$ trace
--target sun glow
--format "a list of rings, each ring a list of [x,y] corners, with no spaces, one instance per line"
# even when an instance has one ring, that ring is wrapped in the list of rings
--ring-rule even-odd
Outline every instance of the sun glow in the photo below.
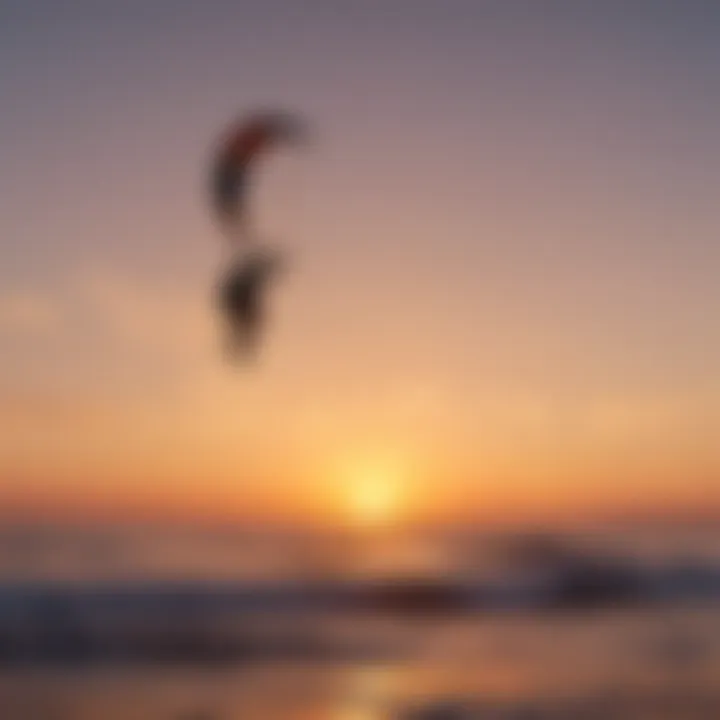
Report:
[[[355,524],[374,527],[390,525],[397,521],[401,512],[402,495],[400,474],[393,468],[382,465],[366,465],[357,466],[349,475],[347,486],[347,504],[350,515]]]

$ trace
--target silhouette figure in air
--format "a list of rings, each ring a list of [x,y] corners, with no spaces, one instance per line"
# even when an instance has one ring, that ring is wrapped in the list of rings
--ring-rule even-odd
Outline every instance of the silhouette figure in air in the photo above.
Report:
[[[265,302],[266,293],[269,282],[277,273],[281,265],[279,256],[266,250],[261,251],[255,250],[235,261],[224,276],[219,289],[219,306],[225,321],[227,334],[225,351],[232,362],[256,356],[266,321]]]

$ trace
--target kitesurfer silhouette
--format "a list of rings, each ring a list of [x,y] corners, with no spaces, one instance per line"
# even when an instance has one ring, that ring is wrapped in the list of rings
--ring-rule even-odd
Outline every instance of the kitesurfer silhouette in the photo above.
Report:
[[[255,357],[266,319],[266,295],[269,282],[276,274],[281,266],[279,254],[275,251],[264,249],[251,251],[233,261],[221,281],[218,298],[220,310],[224,317],[227,332],[226,345],[226,352],[230,360],[235,361]]]
[[[255,358],[266,320],[266,292],[269,281],[275,274],[280,264],[278,254],[256,243],[250,215],[249,199],[256,167],[262,158],[283,145],[299,145],[306,136],[305,124],[293,114],[277,111],[261,111],[238,119],[223,135],[214,151],[210,169],[209,186],[213,214],[234,255],[220,281],[217,300],[219,309],[227,330],[226,354],[233,361]]]

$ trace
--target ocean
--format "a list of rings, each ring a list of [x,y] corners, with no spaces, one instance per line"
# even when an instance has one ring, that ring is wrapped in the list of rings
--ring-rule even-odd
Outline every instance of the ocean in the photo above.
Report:
[[[720,719],[720,532],[711,527],[691,526],[678,528],[601,527],[565,533],[529,532],[482,533],[459,528],[355,537],[261,530],[129,527],[104,529],[6,528],[0,534],[0,715],[3,720],[395,720],[450,720],[454,718],[619,720]]]

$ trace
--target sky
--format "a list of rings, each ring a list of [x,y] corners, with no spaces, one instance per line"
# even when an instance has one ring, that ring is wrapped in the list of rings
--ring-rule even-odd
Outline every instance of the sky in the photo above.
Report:
[[[123,0],[4,0],[0,5],[0,103],[0,503],[9,517],[24,513],[80,518],[108,514],[331,518],[385,504],[399,516],[514,517],[524,513],[720,509],[720,262],[718,188],[720,184],[720,6],[710,1],[495,0],[305,0]],[[313,126],[313,146],[269,159],[258,178],[256,216],[263,236],[289,253],[291,269],[272,295],[272,319],[259,365],[239,372],[223,363],[212,294],[225,256],[206,201],[210,150],[229,120],[258,106],[290,108],[303,114]]]

